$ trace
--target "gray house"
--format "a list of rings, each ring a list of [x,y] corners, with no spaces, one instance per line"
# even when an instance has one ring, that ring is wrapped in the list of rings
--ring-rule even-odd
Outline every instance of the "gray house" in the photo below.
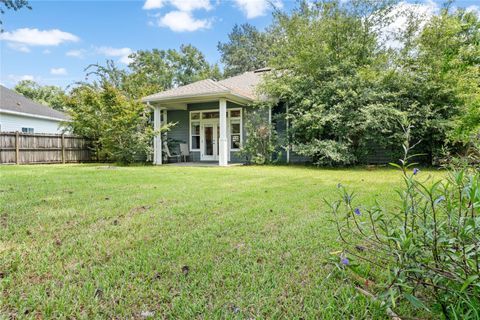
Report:
[[[0,132],[7,132],[40,133],[62,133],[61,122],[69,120],[68,115],[44,105],[40,104],[17,93],[3,86],[0,86]]]
[[[163,123],[178,123],[168,133],[168,138],[183,142],[188,145],[188,150],[190,161],[218,161],[220,166],[225,166],[229,163],[243,161],[238,154],[242,145],[246,138],[244,125],[245,114],[252,103],[260,98],[255,91],[263,75],[270,70],[266,68],[246,73],[219,81],[209,79],[196,82],[145,97],[141,100],[154,109],[154,128],[160,128]],[[154,140],[154,164],[162,164],[162,149],[164,145],[160,134]],[[289,161],[289,151],[287,150],[286,160]],[[271,122],[272,116],[271,111],[268,117]]]

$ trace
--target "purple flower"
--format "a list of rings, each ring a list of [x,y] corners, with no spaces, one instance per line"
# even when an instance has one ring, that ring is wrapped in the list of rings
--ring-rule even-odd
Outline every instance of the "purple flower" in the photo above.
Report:
[[[436,205],[440,202],[445,200],[445,197],[443,196],[441,196],[435,200],[434,203]]]
[[[415,168],[413,170],[413,175],[416,175],[420,170],[421,169]]]
[[[349,261],[347,257],[343,256],[340,257],[340,262],[345,266],[349,265]]]
[[[354,211],[354,212],[356,215],[360,215],[361,213],[360,209],[359,208],[355,208]]]

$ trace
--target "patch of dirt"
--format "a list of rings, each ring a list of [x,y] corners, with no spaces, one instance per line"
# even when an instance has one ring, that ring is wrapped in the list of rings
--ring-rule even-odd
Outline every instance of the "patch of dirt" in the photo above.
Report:
[[[143,213],[150,209],[151,207],[152,206],[143,205],[141,206],[136,207],[132,209],[131,209],[130,213],[133,214],[138,214]]]

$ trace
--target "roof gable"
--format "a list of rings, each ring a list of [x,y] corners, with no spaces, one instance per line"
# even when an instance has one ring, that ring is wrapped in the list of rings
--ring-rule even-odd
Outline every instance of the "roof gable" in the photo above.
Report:
[[[230,94],[238,96],[246,100],[251,101],[257,100],[259,98],[256,93],[256,88],[262,79],[263,73],[271,69],[259,69],[261,70],[246,72],[242,74],[218,81],[216,81],[209,79],[197,81],[190,84],[171,89],[148,96],[142,99],[143,102],[154,102],[171,101],[177,99],[183,99],[192,97],[206,96],[210,95],[215,96],[221,94]]]

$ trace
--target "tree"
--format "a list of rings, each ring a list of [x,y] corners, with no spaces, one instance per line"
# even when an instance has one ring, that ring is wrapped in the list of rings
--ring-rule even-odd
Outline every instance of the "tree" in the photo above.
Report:
[[[472,139],[472,135],[478,134],[480,127],[480,75],[478,67],[480,63],[480,25],[478,17],[473,13],[468,13],[461,9],[452,11],[447,5],[440,13],[429,20],[406,40],[407,45],[400,51],[395,61],[397,81],[396,90],[398,94],[399,107],[410,115],[410,122],[414,125],[413,136],[415,140],[423,140],[419,146],[422,152],[428,154],[428,163],[433,163],[441,154],[442,149],[446,147],[455,152],[462,151],[463,147]],[[419,22],[414,20],[413,25],[420,26]]]
[[[59,87],[55,86],[42,86],[34,81],[30,80],[23,80],[18,82],[14,89],[17,92],[37,102],[51,107],[56,110],[63,111],[65,106],[65,99],[66,95],[63,89]]]
[[[210,65],[207,61],[203,53],[195,47],[191,45],[181,45],[180,50],[179,51],[173,50],[168,50],[167,53],[168,61],[170,61],[174,73],[173,84],[179,86],[188,84],[200,80],[210,78],[217,79],[221,77],[219,69],[217,65]]]
[[[71,119],[67,126],[76,134],[89,138],[92,142],[98,160],[107,160],[127,164],[138,161],[145,161],[152,150],[152,141],[155,134],[150,121],[150,109],[138,100],[128,96],[117,87],[110,82],[108,78],[104,77],[93,84],[81,84],[72,90],[67,100],[67,105]],[[163,126],[160,131],[168,130],[168,126]]]
[[[276,13],[273,29],[277,36],[273,48],[275,54],[270,61],[274,71],[263,86],[265,93],[278,97],[289,106],[290,141],[298,153],[311,157],[317,164],[340,165],[362,162],[371,146],[378,145],[388,152],[399,147],[402,135],[401,124],[407,122],[413,125],[413,139],[420,140],[419,152],[427,155],[421,160],[431,164],[436,162],[445,146],[458,150],[458,141],[468,141],[473,133],[478,133],[479,93],[479,25],[477,16],[464,10],[449,11],[448,6],[437,16],[422,22],[422,17],[410,15],[408,29],[397,38],[401,40],[400,48],[389,48],[387,40],[382,34],[386,26],[390,24],[396,8],[394,1],[379,1],[361,0],[345,2],[334,0],[327,0],[314,4],[303,3],[290,14]]]
[[[225,43],[218,42],[217,47],[221,54],[221,62],[225,65],[224,72],[225,76],[233,76],[244,72],[266,67],[268,66],[268,62],[273,52],[271,48],[273,38],[269,33],[260,31],[250,24],[246,23],[241,25],[236,24],[228,35],[229,41]]]
[[[263,87],[267,94],[278,97],[289,107],[288,118],[290,122],[290,142],[298,153],[312,158],[316,164],[343,165],[358,162],[364,154],[369,141],[396,144],[400,142],[400,124],[397,119],[404,116],[396,107],[395,92],[390,91],[391,79],[387,71],[389,62],[387,52],[378,42],[378,29],[389,22],[388,15],[391,9],[390,2],[355,1],[344,3],[337,1],[323,1],[313,4],[304,2],[290,14],[276,13],[273,30],[277,36],[272,49],[275,53],[270,62],[274,70]]]
[[[131,55],[132,61],[129,66],[131,70],[128,81],[130,86],[136,87],[140,97],[169,89],[175,86],[187,84],[199,80],[210,78],[218,79],[222,76],[217,65],[210,65],[202,52],[192,45],[182,45],[179,51],[173,49],[167,50],[154,49],[150,51],[146,50],[141,50]]]

